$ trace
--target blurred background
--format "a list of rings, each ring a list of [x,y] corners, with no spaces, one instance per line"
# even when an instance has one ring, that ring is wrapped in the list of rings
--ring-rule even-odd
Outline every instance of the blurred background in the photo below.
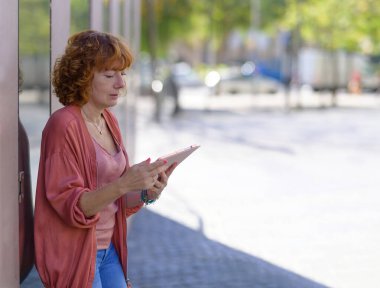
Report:
[[[380,156],[380,6],[378,0],[154,0],[96,1],[70,0],[70,34],[92,27],[94,2],[100,9],[98,29],[121,35],[130,44],[136,60],[129,74],[127,97],[122,97],[114,111],[120,121],[132,162],[138,162],[149,157],[156,157],[193,144],[200,144],[201,148],[176,169],[165,193],[155,205],[146,208],[131,220],[130,247],[130,273],[136,287],[272,287],[380,287],[380,249],[379,170]],[[42,130],[50,114],[51,3],[47,0],[19,0],[19,62],[24,81],[19,98],[21,119],[29,135],[33,192],[35,188]],[[148,253],[139,252],[140,243],[149,239],[158,244]],[[34,269],[22,287],[38,287],[38,278]],[[131,8],[130,19],[125,18]],[[147,270],[155,275],[154,281]]]
[[[285,86],[307,87],[316,91],[326,90],[335,93],[340,89],[349,93],[374,92],[379,90],[380,76],[379,35],[377,19],[379,11],[376,1],[346,1],[343,5],[338,1],[277,0],[273,1],[249,0],[198,1],[184,0],[141,0],[141,24],[141,49],[135,65],[139,66],[141,81],[141,94],[151,94],[151,85],[153,80],[165,80],[171,71],[180,86],[202,84],[210,71],[216,71],[215,93],[275,93]],[[49,28],[49,1],[35,0],[20,0],[20,56],[25,73],[24,89],[36,87],[42,89],[48,87],[50,29]],[[90,2],[71,0],[70,33],[90,28]],[[110,1],[103,1],[103,29],[110,31]],[[119,1],[119,10],[116,15],[121,24],[124,1]],[[120,25],[121,29],[116,31],[123,35],[125,26]]]

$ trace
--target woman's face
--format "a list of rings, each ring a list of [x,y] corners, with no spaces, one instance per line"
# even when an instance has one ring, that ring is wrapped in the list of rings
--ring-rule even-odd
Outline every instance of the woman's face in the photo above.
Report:
[[[125,80],[125,71],[108,70],[104,70],[106,71],[95,72],[91,85],[91,90],[88,102],[100,109],[111,107],[116,105],[119,97],[126,85]]]

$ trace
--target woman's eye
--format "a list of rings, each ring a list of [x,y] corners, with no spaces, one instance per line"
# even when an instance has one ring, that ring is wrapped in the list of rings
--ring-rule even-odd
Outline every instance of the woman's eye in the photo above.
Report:
[[[118,73],[120,73],[121,76],[126,76],[127,72],[126,74],[126,71],[119,71],[121,72],[117,72],[104,74],[106,78],[112,78]]]

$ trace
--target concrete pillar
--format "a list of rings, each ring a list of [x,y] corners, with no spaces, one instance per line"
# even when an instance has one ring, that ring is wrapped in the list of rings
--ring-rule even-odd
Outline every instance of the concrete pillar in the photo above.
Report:
[[[101,0],[91,0],[90,3],[90,27],[91,29],[99,31],[103,31],[103,1]]]
[[[0,0],[0,38],[3,44],[0,47],[0,97],[1,101],[0,110],[0,157],[1,161],[0,176],[0,225],[1,229],[0,246],[0,287],[19,287],[19,248],[18,229],[19,225],[18,212],[18,1]]]
[[[139,57],[141,34],[141,0],[125,0],[123,13],[124,37],[134,56],[134,64],[127,78],[127,94],[125,104],[125,113],[126,141],[126,146],[131,162],[134,163],[135,149],[136,125],[136,101],[139,94],[140,80]]]
[[[141,0],[133,0],[134,7],[133,8],[133,40],[134,38],[133,45],[133,50],[137,58],[139,55],[140,50],[141,34]]]
[[[70,0],[51,0],[51,57],[51,72],[55,62],[58,57],[63,54],[65,48],[67,43],[68,38],[70,35]],[[57,97],[51,93],[50,111],[52,113],[56,110],[62,107],[62,106],[59,102]]]
[[[110,32],[115,35],[119,35],[120,31],[120,0],[110,0],[109,3],[109,12],[110,14],[109,21]]]
[[[123,24],[124,30],[124,37],[128,44],[129,45],[130,45],[132,37],[132,26],[131,28],[132,20],[131,22],[132,16],[132,1],[134,0],[125,0],[124,3],[123,20],[124,20]]]

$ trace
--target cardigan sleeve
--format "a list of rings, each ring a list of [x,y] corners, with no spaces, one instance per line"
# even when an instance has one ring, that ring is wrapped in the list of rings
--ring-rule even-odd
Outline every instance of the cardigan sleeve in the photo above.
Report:
[[[89,192],[89,189],[85,187],[84,179],[76,161],[70,157],[70,154],[62,152],[53,153],[46,161],[45,166],[46,164],[45,177],[46,197],[50,204],[64,222],[71,226],[79,228],[89,228],[97,224],[100,217],[98,213],[91,217],[86,217],[83,212],[79,207],[79,202],[80,196],[84,193]]]
[[[138,204],[137,206],[130,208],[126,208],[125,213],[125,214],[127,218],[132,215],[138,212],[143,206],[142,202],[141,204]]]

